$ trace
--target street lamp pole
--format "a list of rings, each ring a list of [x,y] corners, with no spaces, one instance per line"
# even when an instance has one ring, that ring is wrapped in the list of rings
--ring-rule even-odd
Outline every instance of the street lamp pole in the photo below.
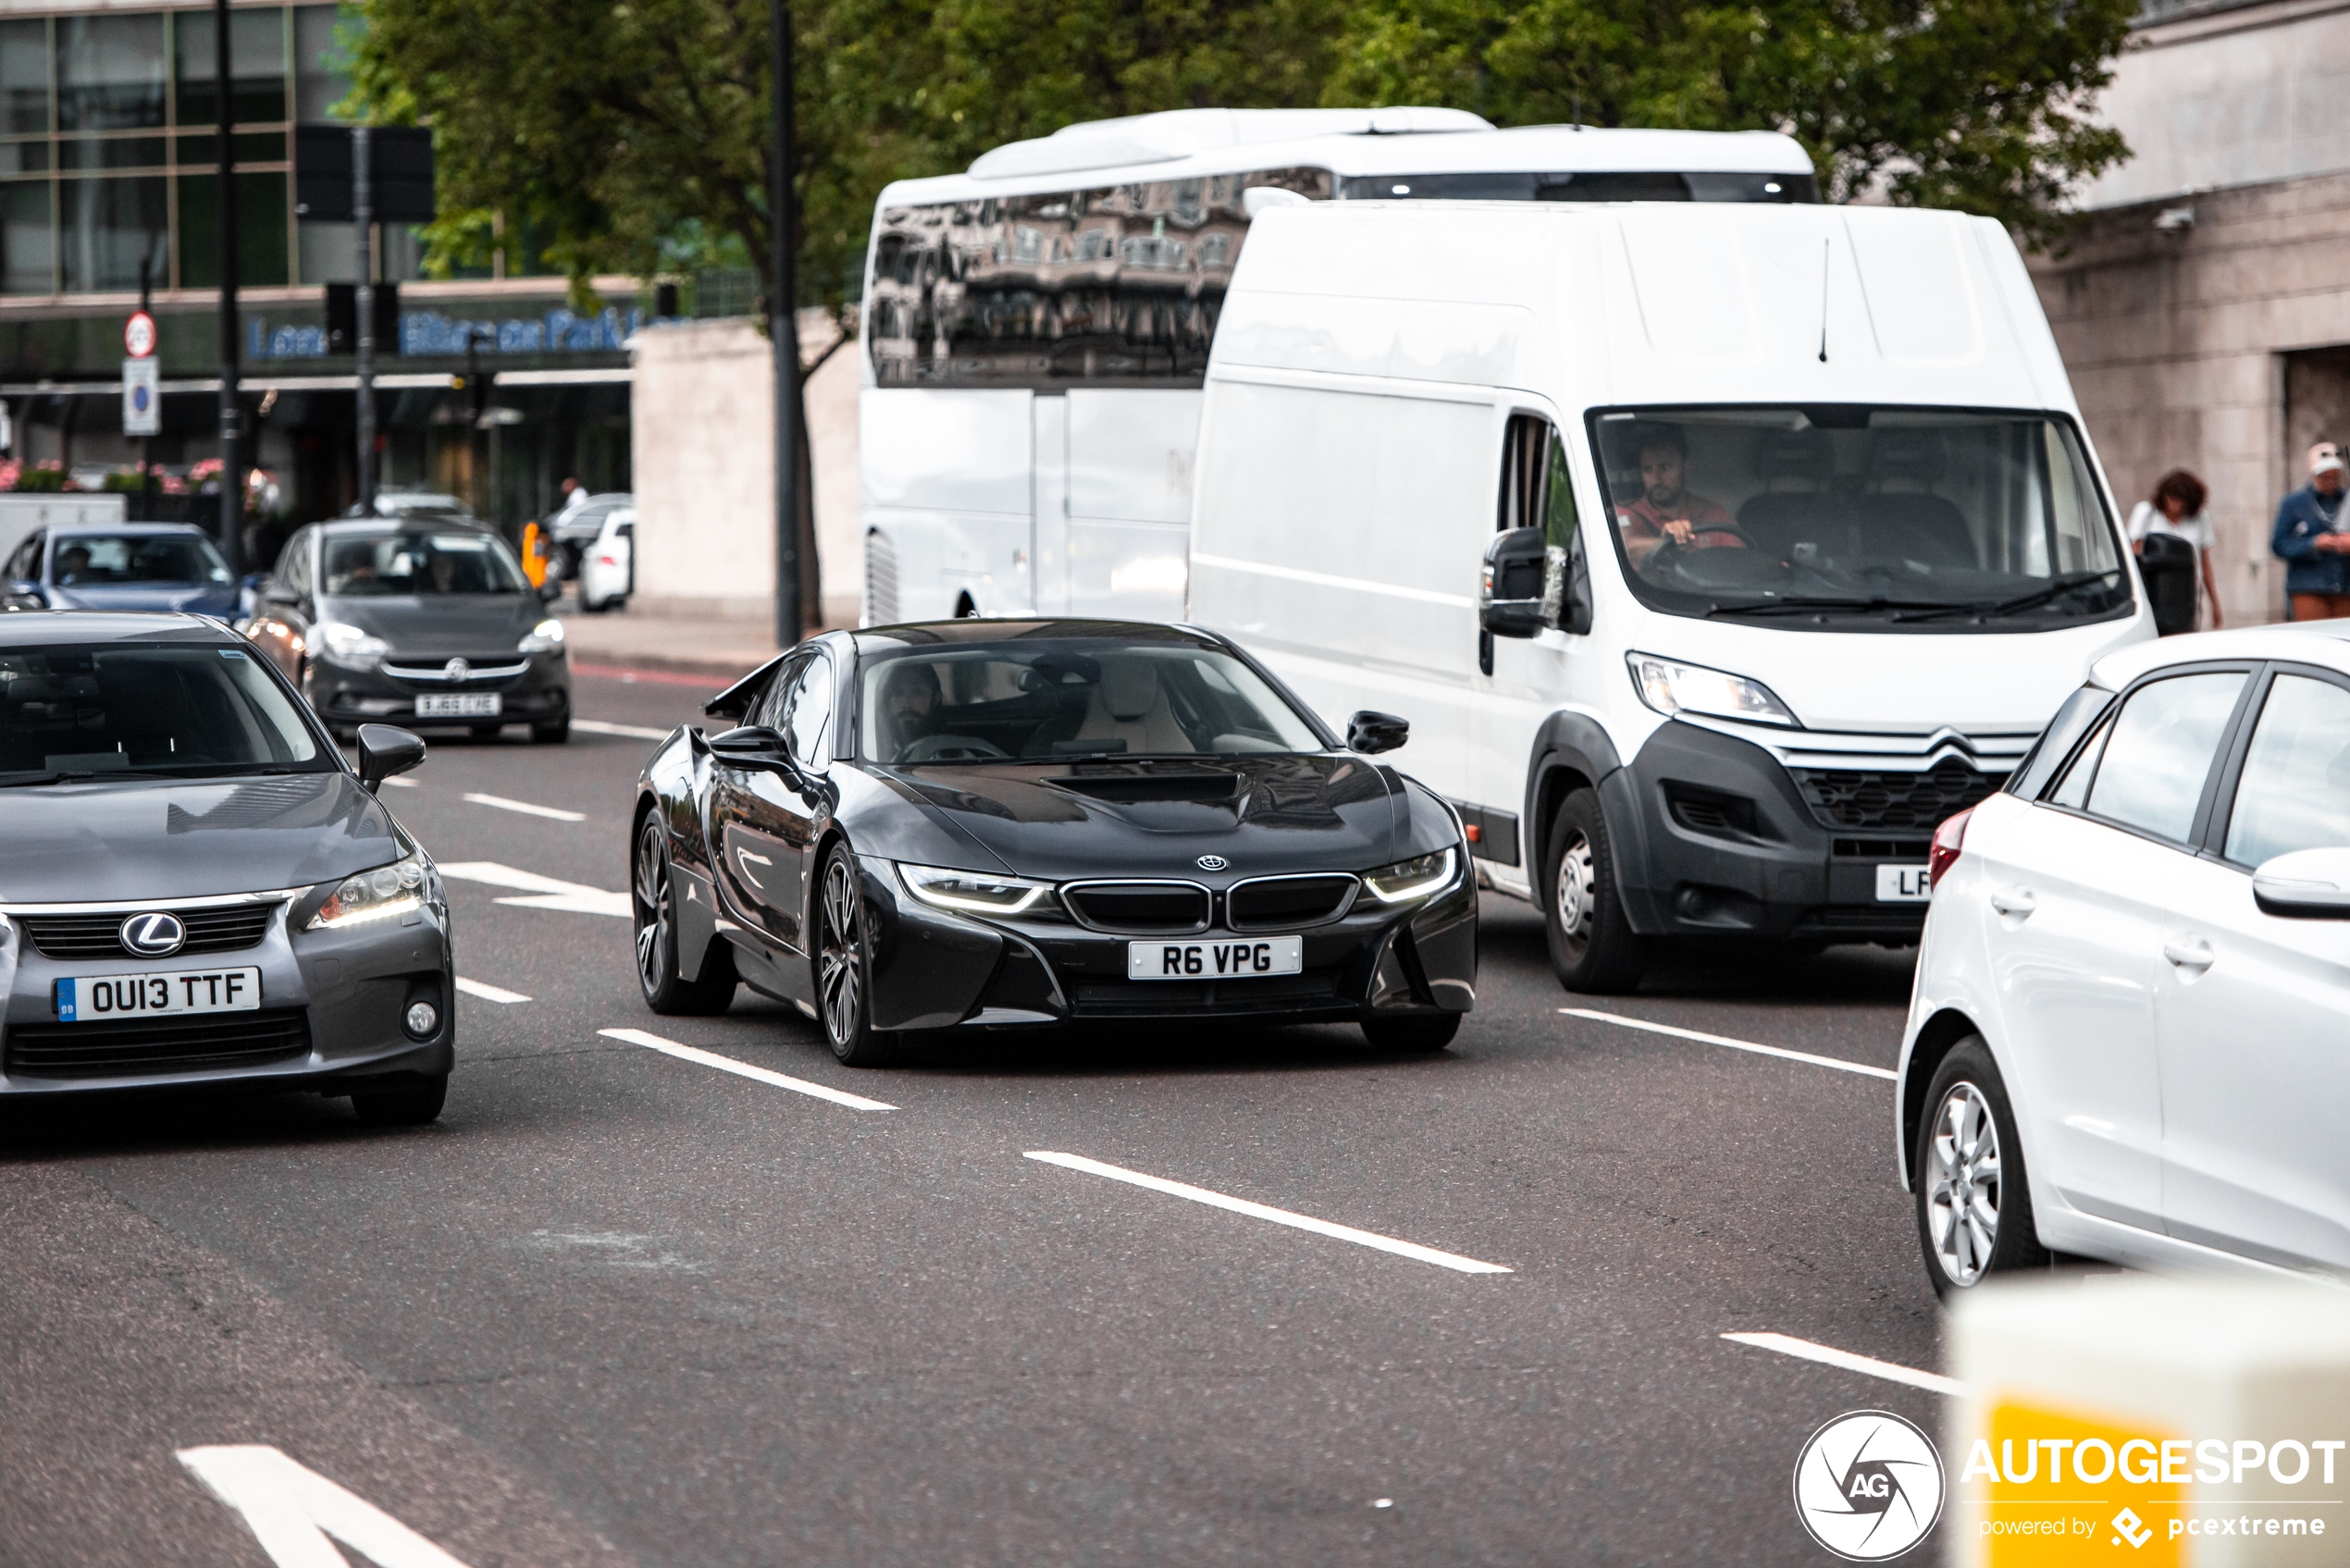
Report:
[[[778,648],[788,648],[798,642],[802,629],[798,516],[798,342],[796,306],[796,239],[792,200],[795,154],[793,37],[788,0],[770,0],[772,142],[770,191],[771,241],[773,256],[769,311],[774,369],[775,554],[775,636]]]
[[[221,456],[220,546],[234,582],[243,575],[242,523],[244,479],[241,392],[241,325],[238,300],[237,233],[232,132],[233,105],[229,5],[226,0],[213,0],[216,110],[216,200],[218,222],[219,335],[221,360],[219,414]]]

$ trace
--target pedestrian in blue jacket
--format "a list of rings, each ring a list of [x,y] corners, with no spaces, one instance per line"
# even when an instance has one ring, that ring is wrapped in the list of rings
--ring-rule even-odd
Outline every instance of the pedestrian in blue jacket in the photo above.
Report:
[[[2350,517],[2344,514],[2344,471],[2350,467],[2335,442],[2321,442],[2308,449],[2309,485],[2286,496],[2279,506],[2272,535],[2272,552],[2288,562],[2286,588],[2294,622],[2350,617]]]

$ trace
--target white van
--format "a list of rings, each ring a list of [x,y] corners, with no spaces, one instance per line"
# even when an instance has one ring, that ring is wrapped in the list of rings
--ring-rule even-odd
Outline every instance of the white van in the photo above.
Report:
[[[2155,629],[2032,283],[2002,228],[1950,212],[1818,206],[1435,206],[1367,203],[1271,209],[1260,216],[1226,302],[1206,377],[1189,567],[1191,617],[1243,641],[1325,714],[1391,709],[1413,725],[1400,764],[1458,803],[1485,881],[1546,910],[1555,967],[1572,990],[1626,989],[1661,938],[1911,943],[1923,927],[1932,828],[1996,787],[2095,659]]]
[[[1079,125],[985,153],[963,174],[893,182],[877,198],[860,326],[860,442],[867,623],[970,614],[1108,614],[1160,619],[1181,616],[1200,393],[1222,297],[1256,211],[1307,201],[1509,199],[1536,203],[1671,199],[1693,203],[1817,202],[1809,156],[1787,135],[1550,127],[1500,130],[1456,109],[1392,107],[1346,110],[1181,110]]]

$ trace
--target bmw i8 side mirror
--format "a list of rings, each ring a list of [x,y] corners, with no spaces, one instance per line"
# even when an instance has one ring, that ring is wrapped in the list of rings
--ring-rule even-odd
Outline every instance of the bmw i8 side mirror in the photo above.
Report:
[[[749,725],[725,731],[710,737],[708,744],[713,754],[725,763],[740,768],[774,772],[798,782],[801,772],[790,756],[785,737],[772,726]]]
[[[1404,746],[1409,739],[1409,722],[1405,719],[1388,713],[1367,710],[1355,711],[1349,720],[1346,737],[1349,749],[1367,755],[1389,751]]]
[[[414,769],[426,759],[426,743],[413,733],[392,726],[378,724],[361,724],[356,736],[362,786],[374,793],[385,779]]]
[[[2295,851],[2272,858],[2257,868],[2252,881],[2257,906],[2263,913],[2285,918],[2350,920],[2350,848],[2328,847]]]

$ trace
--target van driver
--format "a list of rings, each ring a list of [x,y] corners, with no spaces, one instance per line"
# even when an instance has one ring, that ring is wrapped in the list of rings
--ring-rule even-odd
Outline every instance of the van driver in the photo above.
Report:
[[[1684,548],[1741,547],[1745,541],[1733,532],[1697,532],[1701,525],[1734,525],[1732,514],[1718,502],[1690,492],[1686,487],[1687,441],[1677,427],[1661,425],[1644,429],[1639,436],[1639,457],[1643,493],[1637,500],[1617,507],[1618,524],[1628,558],[1637,570],[1668,540]]]

